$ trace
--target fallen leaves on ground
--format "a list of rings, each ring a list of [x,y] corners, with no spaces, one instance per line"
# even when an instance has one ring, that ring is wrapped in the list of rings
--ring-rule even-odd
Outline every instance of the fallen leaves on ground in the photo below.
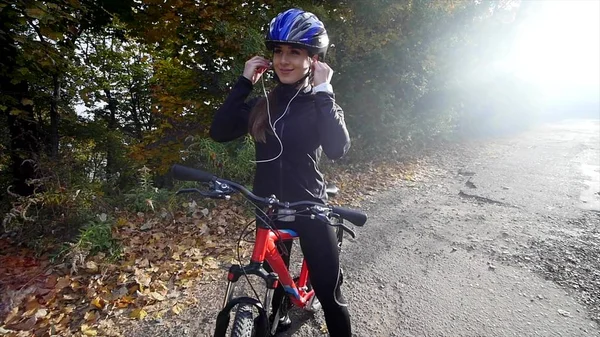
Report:
[[[121,243],[124,252],[118,261],[112,262],[101,254],[74,262],[81,265],[51,264],[48,255],[37,256],[31,251],[16,247],[7,239],[0,240],[0,331],[7,336],[37,336],[52,335],[75,336],[121,336],[122,319],[142,320],[180,314],[188,306],[196,304],[196,299],[190,294],[196,284],[225,277],[228,266],[236,260],[236,242],[240,232],[250,219],[246,208],[236,203],[219,201],[211,210],[187,201],[176,215],[165,212],[154,213],[120,214],[112,233]],[[338,168],[328,172],[328,178],[340,188],[341,194],[331,202],[359,209],[363,200],[390,187],[393,181],[411,179],[410,168],[392,163],[380,163],[361,167]],[[243,250],[246,260],[250,244],[246,244]]]
[[[327,174],[327,181],[335,183],[341,193],[330,201],[332,204],[348,206],[347,207],[360,209],[364,201],[377,193],[385,191],[399,181],[404,180],[412,181],[417,179],[415,174],[416,164],[400,164],[396,162],[379,162],[375,163],[363,164],[359,166],[336,167]]]
[[[9,241],[3,239],[0,260],[0,282],[2,305],[0,309],[0,325],[7,336],[56,335],[93,336],[120,336],[120,330],[109,324],[100,324],[118,316],[133,319],[158,318],[168,313],[179,314],[195,301],[190,297],[186,297],[188,290],[200,280],[213,279],[226,275],[221,267],[232,262],[235,252],[235,242],[222,234],[237,231],[248,222],[241,206],[224,203],[210,210],[190,208],[169,218],[158,219],[144,214],[138,214],[118,221],[119,225],[114,230],[114,236],[121,241],[123,248],[122,258],[117,262],[111,263],[101,255],[90,257],[72,274],[73,269],[65,264],[51,265],[48,256],[35,257],[33,252],[12,247]],[[151,228],[143,227],[150,222],[154,224]]]

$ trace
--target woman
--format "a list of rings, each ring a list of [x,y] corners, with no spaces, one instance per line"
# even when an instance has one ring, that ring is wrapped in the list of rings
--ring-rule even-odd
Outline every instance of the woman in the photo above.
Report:
[[[246,62],[243,73],[233,87],[231,92],[216,114],[210,130],[211,137],[218,142],[230,141],[249,133],[255,141],[257,167],[254,179],[254,193],[263,197],[276,195],[279,200],[292,202],[301,200],[326,201],[325,185],[318,164],[322,151],[331,159],[338,159],[346,153],[351,144],[341,108],[336,104],[330,82],[333,72],[327,64],[322,62],[328,47],[329,39],[323,24],[314,14],[297,9],[290,9],[280,14],[271,21],[266,40],[267,47],[274,52],[272,62],[260,56],[253,57]],[[340,274],[339,257],[333,228],[312,222],[297,216],[295,222],[276,222],[277,227],[291,229],[298,233],[301,247],[308,265],[312,286],[322,306],[330,336],[351,336],[350,319],[346,304],[340,292]],[[269,67],[274,70],[278,84],[267,96],[246,101],[254,86]],[[284,317],[279,325],[289,328],[289,317]]]

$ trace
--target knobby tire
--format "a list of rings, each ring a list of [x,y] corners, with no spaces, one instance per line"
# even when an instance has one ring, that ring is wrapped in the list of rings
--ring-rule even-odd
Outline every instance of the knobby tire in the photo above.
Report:
[[[242,304],[238,306],[234,320],[231,332],[231,337],[253,337],[254,327],[253,309],[251,305]]]

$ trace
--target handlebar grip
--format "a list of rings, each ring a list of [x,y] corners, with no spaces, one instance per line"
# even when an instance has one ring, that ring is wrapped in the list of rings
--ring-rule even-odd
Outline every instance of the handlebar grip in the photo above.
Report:
[[[367,215],[366,214],[359,211],[349,209],[340,207],[334,207],[336,206],[332,207],[332,212],[338,214],[344,219],[350,222],[356,226],[362,226],[366,223],[367,219]]]
[[[171,171],[174,179],[186,181],[192,181],[209,182],[215,180],[216,176],[204,171],[176,164],[172,166]]]

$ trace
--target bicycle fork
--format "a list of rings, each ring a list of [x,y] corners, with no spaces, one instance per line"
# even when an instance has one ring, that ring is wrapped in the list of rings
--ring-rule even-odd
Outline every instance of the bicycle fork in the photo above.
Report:
[[[222,309],[226,308],[233,298],[233,293],[235,289],[235,285],[236,281],[229,280],[227,286],[222,306]],[[263,308],[267,313],[269,312],[271,303],[274,293],[277,284],[275,284],[273,288],[267,287],[264,298],[263,304]]]
[[[231,266],[228,274],[228,281],[222,306],[224,309],[233,299],[233,294],[235,289],[235,285],[241,276],[246,275],[253,275],[258,276],[264,280],[266,285],[267,291],[266,291],[263,303],[263,309],[268,312],[273,295],[278,283],[279,278],[276,273],[267,273],[262,266],[262,263],[256,262],[251,262],[248,266],[233,265]]]
[[[230,313],[234,307],[241,305],[249,305],[255,307],[258,311],[259,315],[255,320],[256,336],[266,336],[269,328],[268,313],[270,309],[270,305],[274,291],[278,283],[278,278],[276,273],[267,273],[262,266],[262,263],[252,262],[248,266],[232,265],[228,273],[228,282],[222,308],[217,317],[214,337],[225,337],[226,332],[229,325],[230,317]],[[235,283],[244,275],[255,275],[260,277],[265,280],[267,288],[263,302],[251,297],[242,297],[234,298],[233,295],[235,288]]]

